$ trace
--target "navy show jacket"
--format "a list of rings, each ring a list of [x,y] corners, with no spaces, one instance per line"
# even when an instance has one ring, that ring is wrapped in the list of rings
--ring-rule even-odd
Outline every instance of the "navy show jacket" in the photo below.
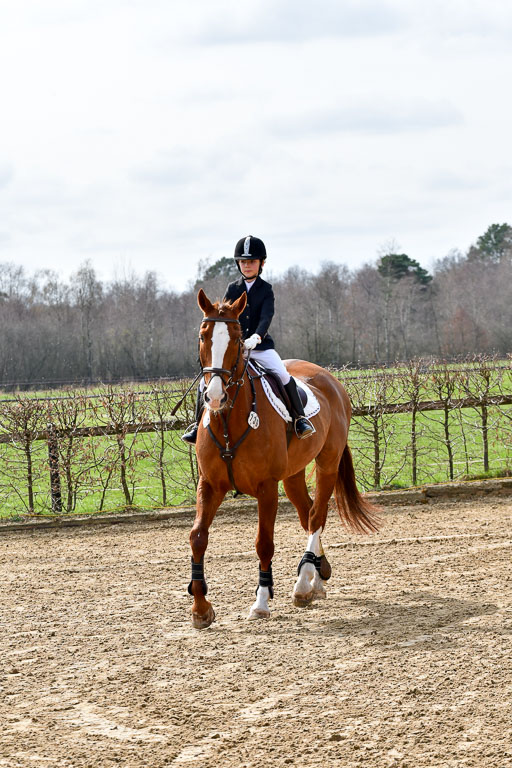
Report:
[[[243,293],[247,292],[247,306],[239,318],[242,329],[242,337],[245,340],[256,332],[263,341],[255,348],[262,351],[275,348],[274,342],[267,332],[274,314],[275,301],[272,286],[258,276],[248,292],[246,290],[245,281],[243,277],[229,284],[225,293],[224,300],[232,302],[239,298]]]

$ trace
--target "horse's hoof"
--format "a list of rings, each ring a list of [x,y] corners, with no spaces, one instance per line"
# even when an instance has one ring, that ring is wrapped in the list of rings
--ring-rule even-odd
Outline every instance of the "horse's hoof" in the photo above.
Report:
[[[320,599],[326,599],[327,595],[326,590],[323,588],[315,588],[313,592],[313,599],[317,600]]]
[[[206,614],[200,615],[196,613],[192,613],[192,623],[194,628],[199,629],[203,629],[209,627],[215,619],[215,613],[214,609],[210,606]]]
[[[304,607],[309,606],[312,602],[314,598],[314,591],[304,594],[293,594],[293,602],[295,606],[300,607]]]
[[[248,616],[248,620],[266,619],[270,619],[270,611],[261,609],[257,609],[251,608]]]

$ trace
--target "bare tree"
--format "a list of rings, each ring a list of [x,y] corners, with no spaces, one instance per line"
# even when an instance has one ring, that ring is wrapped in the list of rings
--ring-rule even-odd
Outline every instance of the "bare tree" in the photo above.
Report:
[[[81,336],[82,350],[85,362],[87,379],[92,382],[94,374],[93,353],[93,344],[94,326],[96,325],[97,311],[99,307],[102,295],[102,286],[96,278],[96,274],[89,261],[86,261],[72,278],[71,285],[71,294],[79,310],[81,323]]]

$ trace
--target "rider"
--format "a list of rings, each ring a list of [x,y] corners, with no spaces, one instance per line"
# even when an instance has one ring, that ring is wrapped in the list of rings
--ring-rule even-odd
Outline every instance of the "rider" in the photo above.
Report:
[[[232,302],[247,292],[247,304],[239,319],[241,324],[245,350],[251,351],[251,359],[260,362],[263,366],[279,376],[289,397],[294,421],[295,431],[298,438],[302,439],[314,434],[315,430],[310,421],[306,418],[295,380],[291,377],[274,347],[274,342],[267,332],[274,314],[274,297],[272,286],[260,277],[266,257],[266,250],[263,241],[256,237],[248,236],[238,240],[235,249],[234,258],[242,277],[229,284],[225,293],[224,300]],[[199,390],[196,406],[196,420],[182,437],[185,442],[195,444],[198,426],[203,406],[201,394]]]

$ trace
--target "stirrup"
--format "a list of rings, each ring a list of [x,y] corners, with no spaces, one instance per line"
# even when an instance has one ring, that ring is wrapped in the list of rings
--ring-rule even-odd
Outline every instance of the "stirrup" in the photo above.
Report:
[[[185,442],[194,445],[197,439],[198,425],[196,421],[188,427],[186,431],[180,438]]]
[[[300,439],[304,439],[315,434],[316,430],[310,421],[304,416],[299,416],[295,421],[294,425],[294,429],[296,436]]]

